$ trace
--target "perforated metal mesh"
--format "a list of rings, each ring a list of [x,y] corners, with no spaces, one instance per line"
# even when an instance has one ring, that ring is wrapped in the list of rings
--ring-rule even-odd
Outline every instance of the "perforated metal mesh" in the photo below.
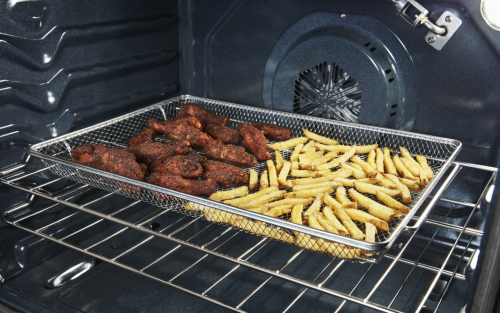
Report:
[[[267,123],[282,126],[291,130],[294,137],[302,136],[304,129],[338,140],[340,144],[351,145],[366,145],[378,143],[380,147],[389,147],[393,153],[397,152],[400,146],[406,147],[412,154],[421,154],[427,157],[429,164],[436,176],[421,192],[411,192],[413,200],[410,211],[389,223],[389,233],[378,229],[376,243],[386,242],[385,247],[391,246],[387,240],[392,233],[404,226],[401,222],[409,214],[413,215],[421,203],[420,198],[434,186],[460,148],[460,143],[457,141],[361,125],[314,118],[298,115],[255,108],[190,96],[181,96],[86,129],[32,146],[31,152],[49,166],[54,174],[109,191],[192,216],[199,216],[213,222],[230,226],[277,240],[344,259],[359,261],[377,261],[385,251],[370,252],[356,247],[356,241],[343,242],[341,235],[333,242],[300,232],[293,223],[286,223],[286,227],[275,225],[267,219],[266,223],[258,219],[252,219],[232,213],[216,203],[208,207],[196,202],[204,198],[196,197],[190,201],[175,195],[168,189],[105,172],[69,161],[71,150],[85,143],[103,144],[109,147],[126,147],[134,134],[140,132],[147,124],[148,119],[164,120],[175,117],[179,109],[184,103],[193,102],[202,104],[210,113],[228,115],[231,119],[229,127],[236,129],[238,122]],[[261,171],[267,168],[264,161],[252,168],[260,175]],[[285,160],[289,159],[291,152],[289,149],[280,152]],[[273,220],[289,220],[291,215],[287,214]],[[364,231],[364,224],[357,222],[358,227]],[[325,231],[325,237],[332,238]],[[164,136],[158,139],[164,142]],[[250,168],[243,168],[248,172]]]

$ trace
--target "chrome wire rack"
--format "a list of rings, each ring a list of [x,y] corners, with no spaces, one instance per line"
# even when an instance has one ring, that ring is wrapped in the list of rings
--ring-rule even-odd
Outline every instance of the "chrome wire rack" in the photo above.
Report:
[[[495,168],[454,161],[448,172],[452,172],[440,187],[446,189],[461,169],[465,168],[483,171],[489,175],[489,179],[476,203],[471,203],[440,197],[442,192],[437,191],[438,197],[429,196],[430,209],[439,202],[447,205],[448,209],[444,215],[434,219],[427,218],[424,223],[427,227],[421,227],[402,233],[397,242],[378,264],[359,264],[333,258],[225,226],[207,222],[199,217],[186,216],[167,208],[160,208],[63,178],[49,175],[50,166],[27,172],[28,161],[0,172],[0,182],[32,194],[31,199],[18,204],[3,213],[3,219],[9,224],[88,255],[234,311],[243,312],[260,310],[267,302],[257,301],[272,285],[273,294],[286,293],[288,301],[282,303],[282,312],[297,309],[312,291],[337,301],[330,307],[322,307],[326,312],[357,311],[362,308],[383,312],[435,312],[447,303],[445,296],[452,283],[465,280],[464,266],[471,262],[476,252],[470,247],[471,241],[483,235],[481,228],[483,218],[471,219],[493,182],[497,172]],[[209,271],[202,262],[209,257],[232,263],[229,270],[201,291],[183,285],[182,278],[191,271]],[[251,291],[237,300],[228,300],[228,293],[220,292],[220,285],[243,269],[249,272],[245,275],[259,274],[265,278],[251,286]],[[168,277],[158,274],[157,267],[162,264],[167,264],[175,258],[175,253],[182,249],[189,249],[199,252],[199,259],[186,263],[183,269]],[[130,232],[137,233],[136,240],[117,254],[111,256],[101,252],[99,246]],[[144,261],[140,251],[159,239],[163,245],[173,247],[164,251],[154,259]],[[453,233],[455,240],[440,248],[440,258],[431,247],[441,229]],[[455,206],[470,207],[470,214],[459,223],[450,223],[450,216]],[[31,205],[37,197],[51,200],[54,204],[41,207]],[[32,178],[47,177],[51,177],[30,188],[25,182]],[[415,293],[413,284],[409,283],[417,275],[423,290]],[[141,266],[130,265],[127,261],[131,255],[143,262]],[[290,286],[276,283],[276,279],[290,284],[298,290],[290,299]],[[415,244],[423,247],[417,255],[407,253]],[[128,202],[118,208],[114,203],[117,198]],[[135,220],[121,215],[127,212],[134,212]],[[93,195],[93,199],[84,201],[82,195]],[[422,229],[433,230],[430,234],[423,235]],[[367,284],[367,277],[376,284]],[[102,231],[102,226],[107,223],[109,227]],[[56,209],[58,214],[49,214]],[[414,216],[413,220],[419,220],[419,216]]]

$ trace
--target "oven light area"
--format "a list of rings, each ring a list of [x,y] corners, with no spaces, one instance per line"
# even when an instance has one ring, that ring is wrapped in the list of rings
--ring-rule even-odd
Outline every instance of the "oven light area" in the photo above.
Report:
[[[481,3],[481,14],[486,23],[492,28],[497,31],[500,31],[500,1],[496,0],[482,0]]]

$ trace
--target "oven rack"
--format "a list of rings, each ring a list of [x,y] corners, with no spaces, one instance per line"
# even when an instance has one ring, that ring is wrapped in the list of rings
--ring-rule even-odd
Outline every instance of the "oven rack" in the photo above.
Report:
[[[318,269],[316,275],[304,278],[300,270],[288,274],[285,269],[310,251],[246,233],[240,230],[203,221],[199,218],[182,215],[167,208],[152,207],[145,215],[133,221],[115,217],[123,212],[133,210],[141,201],[130,199],[128,204],[108,212],[102,212],[103,203],[112,202],[110,198],[121,196],[94,188],[86,184],[76,183],[62,177],[49,179],[31,188],[22,182],[50,170],[50,166],[31,171],[26,170],[30,157],[24,163],[13,166],[0,172],[0,182],[31,194],[30,199],[3,212],[3,219],[9,224],[88,255],[234,311],[246,312],[245,306],[272,280],[280,279],[302,289],[284,308],[283,313],[296,305],[308,290],[338,298],[341,303],[327,310],[338,312],[350,305],[356,305],[382,312],[402,312],[394,304],[398,305],[398,297],[403,291],[411,275],[417,271],[431,274],[425,294],[414,300],[418,305],[411,311],[437,312],[453,280],[465,280],[465,275],[458,270],[472,260],[475,250],[468,247],[475,237],[480,237],[484,234],[479,228],[482,218],[473,225],[468,224],[493,182],[497,172],[496,168],[455,161],[450,167],[449,174],[441,188],[447,188],[462,168],[471,168],[492,173],[476,203],[467,203],[451,199],[429,196],[432,207],[440,201],[452,204],[443,220],[426,219],[425,224],[437,228],[418,257],[402,257],[405,251],[414,241],[421,229],[417,229],[404,238],[383,257],[389,266],[378,264],[357,264],[329,257],[327,263]],[[234,264],[231,269],[203,291],[188,289],[175,281],[183,275],[199,265],[208,255]],[[241,267],[269,276],[236,304],[226,302],[223,295],[212,295],[211,291]],[[172,277],[164,278],[149,271],[181,248],[187,248],[200,252],[202,256]],[[157,238],[177,245],[143,267],[134,267],[120,260],[146,246]],[[438,264],[429,264],[421,260],[441,228],[456,233],[456,240],[448,245],[449,249]],[[124,251],[112,257],[95,251],[98,246],[127,232],[138,232],[142,237]],[[102,222],[109,222],[123,227],[98,241],[86,246],[71,242],[71,238],[80,236]],[[285,257],[274,255],[278,259],[284,260],[277,268],[266,267],[250,259],[257,259],[267,245],[282,245],[295,250]],[[407,276],[397,289],[389,303],[377,303],[373,294],[384,291],[391,284],[386,280],[396,269],[407,268]],[[349,292],[341,291],[332,277],[341,271],[367,269],[349,284]],[[461,225],[447,223],[448,216],[456,205],[473,208]],[[222,246],[248,239],[254,240],[236,256],[231,254],[231,250],[225,253],[219,252]],[[363,278],[377,272],[377,283],[361,296],[355,294],[363,285]],[[29,209],[36,197],[48,199],[56,203],[42,208]],[[173,217],[167,225],[162,225],[161,229],[151,230],[152,225],[168,213],[173,213]],[[438,299],[428,300],[435,287],[443,279],[448,280]],[[64,208],[65,215],[54,220],[46,221],[48,211]],[[76,228],[66,227],[77,220],[88,221],[82,216],[91,216],[94,220]],[[82,194],[100,194],[96,199],[83,203],[79,199]],[[210,232],[211,236],[200,241],[201,235],[214,228],[217,232]],[[51,186],[55,186],[64,181],[68,183],[59,189],[48,191]],[[326,257],[312,252],[308,257]],[[463,237],[468,240],[465,246],[460,242]],[[193,230],[191,226],[198,223],[202,225]],[[71,229],[71,233],[65,234],[65,229]],[[420,219],[415,215],[414,220]]]

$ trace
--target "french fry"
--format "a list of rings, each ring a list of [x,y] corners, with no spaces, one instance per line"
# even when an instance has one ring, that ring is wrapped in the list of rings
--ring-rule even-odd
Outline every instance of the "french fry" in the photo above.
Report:
[[[353,168],[358,170],[363,171],[363,169],[360,165],[350,162],[349,163],[345,163],[348,165]]]
[[[397,171],[392,160],[390,156],[390,149],[387,147],[385,147],[384,150],[384,162],[385,168],[388,174],[397,175]]]
[[[358,181],[357,180],[349,179],[339,178],[335,178],[335,182],[336,181],[342,184],[343,186],[348,187],[354,187],[354,182]]]
[[[377,148],[376,151],[376,169],[379,173],[383,174],[384,172],[384,154],[381,148]]]
[[[420,191],[420,188],[418,183],[414,181],[399,177],[398,176],[398,180],[402,183],[408,187],[408,189],[416,191]]]
[[[342,208],[342,205],[336,200],[328,194],[324,194],[323,201],[324,203],[333,209],[340,208]]]
[[[352,238],[359,239],[363,240],[365,237],[365,235],[350,218],[343,208],[338,208],[333,211],[336,216],[342,223],[345,226]]]
[[[314,189],[324,187],[331,187],[335,188],[342,185],[340,182],[332,180],[333,181],[329,181],[315,184],[301,185],[297,185],[292,188],[292,191],[297,191],[309,189]]]
[[[290,172],[291,164],[289,161],[285,161],[279,175],[278,180],[278,184],[282,187],[285,183],[289,173]]]
[[[232,199],[248,195],[249,191],[249,190],[247,186],[243,186],[241,187],[235,188],[231,190],[224,191],[220,191],[212,194],[209,198],[210,200],[219,201]]]
[[[355,202],[351,202],[347,195],[345,188],[342,185],[341,187],[337,187],[336,193],[336,197],[338,201],[339,202],[344,206],[350,208],[356,209],[357,208],[357,204]]]
[[[392,221],[396,215],[395,210],[380,204],[369,198],[361,194],[354,189],[349,189],[349,195],[361,206],[367,208],[369,213],[387,222]],[[370,210],[370,205],[373,205],[371,209]],[[400,211],[399,214],[400,216]]]
[[[382,192],[377,190],[376,193],[377,199],[385,204],[390,207],[398,210],[402,212],[406,212],[410,210],[410,208],[402,204],[396,200],[386,194]]]
[[[351,161],[352,161],[356,164],[360,165],[367,174],[369,177],[373,178],[377,176],[378,172],[366,162],[365,162],[355,155],[351,157]]]
[[[268,172],[269,171],[266,170],[262,171],[260,179],[260,189],[258,190],[264,190],[268,188],[269,187]]]
[[[291,168],[293,170],[299,170],[299,162],[297,161],[291,161],[291,165],[292,163]]]
[[[403,204],[404,203],[411,203],[412,201],[410,192],[407,186],[399,181],[399,180],[396,176],[389,174],[384,175],[395,184],[401,192],[401,196]]]
[[[246,218],[241,217],[231,223],[234,226],[243,229],[256,234],[266,236],[277,240],[282,241],[289,243],[294,243],[295,239],[292,235],[272,227],[266,226],[266,224],[258,221],[252,221]]]
[[[281,172],[282,168],[284,164],[284,161],[280,151],[275,151],[276,167],[277,172]]]
[[[329,152],[326,154],[318,158],[311,161],[312,166],[313,165],[317,165],[326,163],[337,157],[339,153],[338,151],[332,151],[334,152]]]
[[[240,198],[229,200],[225,200],[224,203],[227,204],[235,206],[246,203],[266,194],[268,194],[274,191],[276,191],[279,189],[276,187],[269,187],[260,191]]]
[[[324,145],[319,143],[315,143],[314,145],[318,150],[329,151],[338,151],[341,153],[345,153],[349,151],[352,146],[336,145]],[[372,150],[377,148],[379,144],[373,144],[375,145],[361,146],[356,146],[356,150],[355,153],[358,154],[365,154]]]
[[[381,219],[387,222],[393,221],[394,217],[398,217],[401,216],[401,212],[397,210],[394,210],[383,205],[374,202],[374,203],[369,204],[367,208],[368,213]]]
[[[266,211],[265,211],[264,207],[260,207],[256,208],[252,208],[248,209],[245,210],[250,211],[261,214],[265,214]]]
[[[298,161],[298,159],[299,155],[302,150],[304,146],[303,144],[300,144],[296,146],[294,150],[290,156],[290,162]]]
[[[331,172],[328,170],[324,171],[320,171],[302,170],[296,170],[292,169],[290,173],[290,176],[293,177],[316,177],[319,173],[320,177],[329,173]]]
[[[338,171],[331,172],[321,177],[339,178],[347,178],[351,176],[352,176],[352,169],[346,168],[347,169],[342,168],[341,170],[336,170]]]
[[[358,179],[357,182],[363,183],[368,184],[374,184],[378,183],[377,179],[371,178],[364,178],[362,179]],[[354,181],[352,182],[356,182],[356,181]],[[354,183],[353,186],[354,188]]]
[[[353,163],[342,163],[341,166],[341,168],[346,170],[350,169],[352,172],[352,176],[357,179],[367,178],[367,174],[363,171],[353,167],[352,165],[356,165]]]
[[[274,150],[282,150],[293,147],[297,146],[298,144],[302,144],[306,143],[309,139],[306,137],[298,137],[296,138],[290,139],[286,141],[283,141],[268,145],[268,148]]]
[[[364,223],[370,223],[381,229],[385,231],[389,231],[389,228],[388,223],[367,213],[363,211],[352,209],[344,209],[344,212],[347,213],[352,220],[356,220],[361,222]]]
[[[251,191],[255,189],[257,187],[258,183],[258,176],[257,172],[253,169],[250,169],[249,174],[249,190]]]
[[[320,143],[328,145],[337,145],[338,143],[338,141],[319,135],[305,129],[303,129],[305,136]]]
[[[338,230],[331,224],[330,224],[324,216],[324,215],[320,213],[316,213],[315,216],[315,218],[317,221],[326,231],[331,232],[336,234],[340,234]]]
[[[376,155],[376,154],[375,150],[371,150],[368,154],[366,161],[372,168],[376,170],[377,169],[375,161]]]
[[[272,208],[262,214],[274,217],[282,216],[281,215],[290,213],[292,211],[293,205],[283,205],[279,206]],[[263,207],[261,207],[260,208],[263,212]]]
[[[308,163],[323,156],[324,152],[322,151],[319,151],[308,154],[300,154],[298,157],[300,163]]]
[[[419,182],[419,178],[414,177],[408,169],[406,168],[397,154],[396,153],[393,157],[393,161],[396,168],[400,175],[407,179],[408,179]]]
[[[299,161],[298,165],[300,170],[314,170],[314,166],[312,164],[306,163],[300,163]]]
[[[300,204],[304,206],[310,205],[314,200],[313,198],[291,198],[287,199],[284,199],[272,202],[270,202],[262,206],[254,206],[254,208],[258,208],[260,207],[264,209],[265,211],[271,209],[275,207],[286,205],[295,205]]]
[[[293,207],[291,215],[291,221],[294,223],[301,224],[302,226],[303,222],[302,219],[303,204],[297,204],[293,206]]]
[[[315,166],[315,169],[319,171],[328,169],[336,167],[343,163],[345,163],[348,159],[354,155],[356,148],[356,146],[352,146],[351,149],[346,152],[341,156],[327,163]]]
[[[421,166],[424,171],[425,171],[427,176],[429,180],[433,178],[434,174],[432,170],[427,163],[427,161],[425,157],[423,155],[419,154],[415,156],[418,162]]]
[[[314,146],[315,142],[314,140],[311,140],[305,144],[300,153],[303,154],[307,154],[311,153],[316,152],[317,148]]]
[[[403,163],[413,175],[418,176],[420,179],[420,185],[423,186],[427,185],[428,181],[427,175],[426,173],[420,165],[420,164],[413,159],[410,154],[410,157],[404,157],[400,159]],[[417,174],[419,175],[414,175]]]
[[[328,193],[328,194],[332,193],[334,188],[332,187],[323,187],[319,188],[313,189],[302,190],[295,192],[286,193],[284,196],[285,199],[292,198],[306,198],[315,197],[319,193]]]
[[[322,193],[318,193],[316,196],[314,201],[309,207],[303,215],[303,218],[306,220],[313,214],[320,211],[321,206],[323,202],[323,195]]]
[[[316,229],[321,230],[326,230],[318,221],[316,217],[317,212],[307,217],[308,223],[309,226]]]
[[[368,222],[366,222],[365,225],[365,241],[371,242],[375,242],[375,236],[377,232],[376,226]]]
[[[300,185],[306,185],[322,183],[324,182],[333,181],[335,177],[325,176],[318,178],[306,178],[291,180],[285,182],[285,187],[289,188],[293,188],[293,186]]]
[[[282,197],[287,192],[283,190],[277,190],[265,195],[263,195],[247,203],[236,205],[240,208],[246,209],[251,208],[258,207],[256,206],[261,206],[267,203],[275,200]]]
[[[384,188],[396,190],[397,188],[397,186],[389,180],[385,178],[382,174],[378,173],[376,177],[375,178],[380,186],[384,187]]]
[[[327,206],[323,208],[323,215],[326,221],[337,230],[340,235],[342,235],[350,237],[350,235],[348,231],[345,227],[335,216],[331,208]]]
[[[201,211],[205,209],[208,209],[209,207],[199,204],[192,202],[188,202],[182,207],[186,210]]]
[[[400,194],[402,192],[399,190],[394,190],[375,185],[367,184],[359,182],[355,182],[354,185],[357,191],[364,193],[374,194],[375,195],[377,191],[381,191],[390,196],[396,196]]]
[[[400,159],[403,164],[410,172],[410,173],[416,177],[418,177],[420,176],[420,172],[417,166],[407,158],[403,157]]]
[[[267,164],[269,173],[269,182],[270,186],[279,186],[277,179],[277,174],[275,166],[272,160],[267,160]]]

